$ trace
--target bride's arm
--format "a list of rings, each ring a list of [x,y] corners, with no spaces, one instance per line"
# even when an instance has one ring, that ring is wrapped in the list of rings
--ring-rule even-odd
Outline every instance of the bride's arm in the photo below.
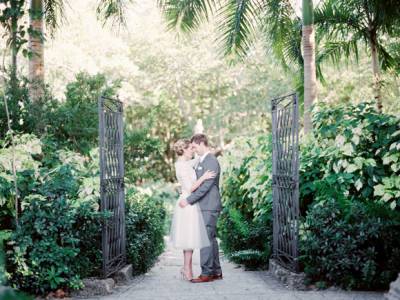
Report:
[[[191,190],[191,192],[193,192],[199,188],[200,186],[205,180],[214,178],[216,175],[216,173],[212,171],[207,171],[192,185]]]

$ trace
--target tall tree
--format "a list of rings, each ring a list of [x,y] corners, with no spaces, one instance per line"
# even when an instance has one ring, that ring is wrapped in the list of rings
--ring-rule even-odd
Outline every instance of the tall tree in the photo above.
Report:
[[[371,56],[371,60],[375,98],[378,111],[382,111],[382,91],[381,70],[385,70],[395,67],[399,64],[391,52],[386,41],[390,36],[394,35],[400,24],[400,6],[398,0],[350,0],[344,1],[330,0],[326,0],[319,9],[315,10],[315,22],[318,26],[320,33],[325,36],[325,41],[324,50],[325,54],[333,59],[336,64],[339,64],[339,60],[344,56],[348,58],[352,56],[358,57],[360,42],[369,52]]]
[[[313,0],[303,0],[302,11],[303,18],[302,19],[303,23],[302,27],[303,47],[304,69],[304,131],[306,134],[312,131],[311,111],[312,105],[315,102],[317,90],[316,85],[316,74],[315,51],[315,37],[313,9]]]
[[[304,55],[301,54],[301,19],[295,13],[295,9],[290,0],[226,0],[222,1],[214,0],[157,0],[167,20],[169,28],[178,28],[186,32],[190,32],[201,24],[203,20],[208,20],[211,14],[215,13],[220,34],[220,39],[224,45],[223,50],[225,56],[229,58],[233,56],[244,57],[253,42],[256,35],[261,32],[265,34],[268,45],[276,56],[281,60],[284,67],[289,70],[295,64],[297,74],[304,75],[298,84],[298,88],[304,89],[304,123],[306,132],[311,131],[311,106],[316,97],[315,36],[313,22],[313,5],[312,0],[304,1],[304,19],[303,27]]]
[[[43,0],[30,0],[30,23],[29,46],[30,53],[29,60],[29,80],[31,85],[30,88],[30,96],[33,101],[37,101],[43,96],[44,92],[43,88],[44,84],[44,43],[43,20],[44,13],[43,8]]]

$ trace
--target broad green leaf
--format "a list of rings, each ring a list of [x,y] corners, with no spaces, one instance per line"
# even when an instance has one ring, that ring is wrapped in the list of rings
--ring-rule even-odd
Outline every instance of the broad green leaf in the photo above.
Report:
[[[341,149],[345,155],[349,156],[353,156],[352,155],[354,151],[353,145],[351,143],[347,143],[342,147],[341,148]]]
[[[359,169],[357,165],[353,164],[349,164],[346,169],[346,170],[348,173],[352,173],[358,169]]]
[[[400,135],[400,130],[396,131],[390,136],[394,137],[398,135]]]
[[[384,186],[381,184],[377,184],[379,185],[374,186],[374,196],[380,196],[384,195],[385,191],[384,190]]]
[[[392,201],[390,204],[390,207],[393,211],[396,207],[396,201]]]
[[[361,180],[359,179],[355,182],[355,186],[358,192],[361,188],[362,188],[363,184]]]
[[[385,202],[389,201],[389,199],[390,201],[393,197],[394,196],[388,193],[386,193],[382,196],[382,200]]]
[[[352,139],[351,139],[354,144],[357,145],[358,145],[360,141],[360,137],[358,135],[354,135]]]
[[[338,135],[335,140],[336,144],[338,147],[342,147],[344,144],[346,140],[346,138],[344,136],[340,135]]]

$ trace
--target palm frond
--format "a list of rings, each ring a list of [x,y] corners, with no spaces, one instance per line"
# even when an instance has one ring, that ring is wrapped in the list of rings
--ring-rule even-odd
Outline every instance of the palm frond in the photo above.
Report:
[[[117,26],[126,25],[126,20],[125,16],[126,8],[129,3],[133,3],[133,0],[99,0],[97,8],[97,13],[98,17],[103,23],[103,25],[110,22],[112,26]]]
[[[218,27],[219,32],[221,32],[219,39],[223,46],[222,46],[224,56],[229,57],[244,57],[251,45],[254,39],[255,30],[259,24],[260,19],[259,19],[261,8],[259,1],[255,0],[230,0],[219,9],[217,17],[219,26]]]
[[[349,59],[353,56],[358,63],[359,58],[359,54],[358,41],[357,37],[352,37],[354,38],[344,41],[326,41],[323,45],[322,49],[318,54],[316,60],[321,63],[327,59],[330,59],[334,65],[340,66],[343,58]]]
[[[262,17],[263,29],[266,40],[271,47],[267,50],[275,55],[282,63],[283,67],[287,70],[294,67],[297,71],[303,63],[301,51],[301,20],[297,17],[291,4],[290,0],[267,0],[263,2],[264,7],[262,10],[264,13]]]
[[[399,67],[399,63],[395,55],[394,56],[386,46],[382,43],[378,42],[377,49],[380,63],[383,71],[386,71],[390,69],[396,69]]]
[[[161,9],[166,19],[168,28],[171,29],[178,29],[184,32],[190,32],[198,28],[203,21],[207,21],[214,10],[218,5],[220,1],[216,0],[157,0],[157,4]]]
[[[323,2],[320,6],[315,9],[314,14],[314,20],[315,24],[318,28],[318,33],[325,36],[328,39],[347,38],[348,35],[353,32],[360,32],[363,30],[365,21],[364,15],[358,13],[356,9],[340,1],[328,0]]]
[[[44,7],[43,8],[43,12],[45,23],[50,30],[50,35],[51,33],[52,37],[55,31],[62,23],[65,19],[65,1],[61,0],[45,0],[43,3]]]

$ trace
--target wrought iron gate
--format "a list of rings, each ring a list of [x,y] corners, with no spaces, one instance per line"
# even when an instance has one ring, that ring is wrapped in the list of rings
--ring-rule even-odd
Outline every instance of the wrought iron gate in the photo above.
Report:
[[[299,272],[298,255],[299,208],[299,177],[298,172],[299,168],[298,137],[298,122],[299,118],[298,107],[298,99],[296,94],[291,94],[286,96],[280,97],[272,100],[272,120],[273,142],[273,151],[272,155],[273,159],[272,169],[273,181],[272,185],[273,193],[273,256],[276,261],[283,266],[288,269],[295,272]]]
[[[119,270],[126,264],[126,245],[125,224],[124,169],[123,146],[123,104],[118,100],[105,97],[100,97],[98,102],[99,118],[99,144],[100,158],[100,187],[101,211],[107,211],[111,212],[111,217],[103,223],[102,232],[103,277],[107,277]]]

